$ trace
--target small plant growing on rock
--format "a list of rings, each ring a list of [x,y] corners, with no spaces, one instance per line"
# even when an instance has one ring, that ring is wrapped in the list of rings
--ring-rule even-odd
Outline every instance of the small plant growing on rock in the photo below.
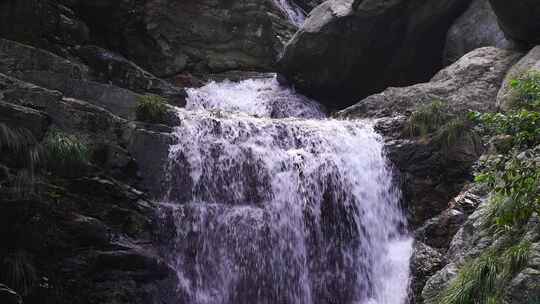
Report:
[[[46,138],[44,142],[44,146],[47,162],[47,169],[61,176],[77,176],[85,173],[88,166],[90,158],[90,150],[84,143],[75,136],[66,134],[58,131],[52,131]]]
[[[514,97],[511,105],[515,108],[524,108],[530,110],[538,110],[540,107],[540,72],[536,71],[530,71],[517,78],[510,81],[510,86],[513,92]]]
[[[449,117],[446,104],[439,100],[435,100],[430,103],[422,106],[412,113],[406,125],[405,131],[406,135],[413,137],[414,136],[425,136],[436,131],[449,120]]]
[[[160,123],[164,121],[166,117],[167,109],[167,103],[165,99],[159,96],[155,95],[145,95],[140,97],[139,96],[138,104],[136,110],[136,114],[137,120],[150,123]]]

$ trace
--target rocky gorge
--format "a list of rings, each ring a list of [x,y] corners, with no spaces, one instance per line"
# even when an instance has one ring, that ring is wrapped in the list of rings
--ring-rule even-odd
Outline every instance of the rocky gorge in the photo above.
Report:
[[[304,1],[244,0],[240,1],[104,0],[0,0],[0,236],[0,303],[314,303],[327,304],[482,303],[540,304],[539,134],[540,70],[540,4],[533,0],[515,2],[491,0],[348,0]]]

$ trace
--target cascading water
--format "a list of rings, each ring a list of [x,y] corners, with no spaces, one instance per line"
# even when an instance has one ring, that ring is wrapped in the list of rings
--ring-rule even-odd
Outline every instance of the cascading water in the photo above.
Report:
[[[312,101],[278,85],[276,79],[258,79],[239,82],[211,83],[204,87],[190,90],[187,108],[177,111],[182,124],[176,128],[176,143],[170,149],[169,190],[160,210],[166,239],[163,251],[170,264],[177,270],[179,303],[200,304],[331,304],[402,304],[406,302],[412,241],[406,234],[405,221],[399,204],[400,196],[398,189],[392,185],[392,173],[383,152],[383,143],[369,122],[325,119],[322,110]]]
[[[276,5],[277,6],[284,12],[292,24],[293,23],[296,27],[301,27],[305,20],[306,16],[306,15],[305,11],[301,8],[292,0],[273,0]]]

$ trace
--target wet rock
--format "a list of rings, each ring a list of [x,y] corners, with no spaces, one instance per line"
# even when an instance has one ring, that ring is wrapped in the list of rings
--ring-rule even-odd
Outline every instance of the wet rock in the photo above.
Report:
[[[514,65],[512,67],[505,76],[504,81],[500,90],[497,97],[497,105],[501,108],[507,110],[511,108],[515,99],[515,97],[511,88],[511,80],[519,78],[524,75],[529,71],[536,72],[540,72],[540,45],[531,50],[518,62]]]
[[[472,133],[465,135],[446,151],[432,138],[404,138],[403,132],[407,116],[420,106],[438,100],[447,102],[449,114],[463,115],[470,110],[487,112],[496,110],[496,97],[506,71],[522,56],[517,52],[488,47],[478,49],[468,54],[452,65],[437,73],[430,82],[401,88],[390,88],[379,94],[369,96],[355,105],[337,113],[337,117],[348,118],[377,117],[383,118],[376,128],[384,131],[388,141],[387,146],[388,156],[402,173],[405,199],[410,209],[412,226],[419,227],[426,220],[436,216],[448,207],[447,202],[460,192],[464,183],[472,179],[470,172],[472,166],[482,153],[483,147],[479,139]]]
[[[371,0],[365,1],[335,0],[326,2],[314,9],[302,27],[288,43],[279,63],[281,73],[301,92],[317,99],[330,108],[343,108],[353,104],[359,99],[382,90],[390,86],[402,86],[429,80],[441,67],[445,36],[452,22],[469,4],[470,0],[430,1],[404,1],[400,0],[388,1]]]
[[[4,37],[9,39],[31,44],[43,48],[47,49],[59,54],[65,55],[69,54],[69,48],[78,45],[83,44],[90,39],[90,30],[86,24],[77,16],[73,10],[65,5],[69,1],[39,0],[22,0],[20,1],[2,1],[0,4],[0,37]]]
[[[538,16],[540,13],[540,3],[535,0],[509,1],[502,0],[489,0],[498,18],[500,25],[507,36],[514,40],[531,45],[534,45],[540,43],[540,20]]]
[[[413,294],[413,303],[419,304],[423,302],[419,296],[428,278],[435,274],[443,266],[444,256],[436,250],[421,242],[417,241],[414,246],[414,250],[411,262],[412,276],[412,282],[411,286]]]
[[[148,130],[141,128],[134,129],[134,131],[127,149],[134,158],[139,166],[139,175],[142,179],[143,187],[148,190],[153,194],[157,196],[162,195],[163,184],[165,180],[165,169],[168,162],[169,151],[169,147],[172,142],[173,138],[170,132],[164,132]]]
[[[143,93],[148,92],[160,95],[168,98],[172,104],[181,106],[185,105],[185,101],[186,95],[185,91],[170,84],[154,76],[120,55],[97,46],[91,45],[80,47],[77,51],[78,55],[82,58],[87,65],[92,68],[93,72],[98,74],[98,78],[103,82],[108,82],[115,85],[132,90],[139,93]]]
[[[0,284],[0,303],[7,304],[21,304],[23,303],[22,298],[21,296],[7,286],[3,284]]]
[[[29,130],[34,137],[39,140],[43,137],[50,123],[49,118],[42,112],[33,109],[4,102],[0,100],[0,123],[5,123],[12,126]]]
[[[450,64],[458,60],[464,55],[478,48],[482,47],[493,46],[499,48],[511,48],[515,47],[514,43],[508,40],[500,28],[497,18],[492,9],[489,0],[474,0],[471,5],[464,14],[455,21],[449,30],[447,35],[444,56],[444,64]]]
[[[79,215],[75,215],[73,219],[66,223],[68,228],[76,237],[78,242],[84,245],[99,245],[108,244],[111,238],[109,230],[110,230],[104,223],[97,219],[85,216]]]

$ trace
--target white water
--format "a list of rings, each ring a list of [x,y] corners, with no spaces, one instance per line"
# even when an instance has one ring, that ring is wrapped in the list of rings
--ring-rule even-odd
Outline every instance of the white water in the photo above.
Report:
[[[402,304],[406,303],[412,242],[405,234],[405,220],[399,205],[400,193],[392,183],[392,173],[384,155],[382,140],[374,131],[369,122],[322,119],[323,114],[310,100],[278,85],[274,79],[260,79],[233,83],[212,83],[202,88],[189,90],[188,109],[177,112],[182,122],[176,130],[177,143],[170,150],[170,178],[169,193],[161,211],[165,231],[170,231],[169,243],[164,246],[165,254],[178,274],[179,303],[200,304],[220,303],[227,304],[305,304]],[[275,119],[276,105],[285,107]]]
[[[296,4],[295,4],[293,0],[274,0],[274,3],[284,12],[291,22],[292,23],[298,27],[301,27],[305,20],[306,16],[306,12]]]

